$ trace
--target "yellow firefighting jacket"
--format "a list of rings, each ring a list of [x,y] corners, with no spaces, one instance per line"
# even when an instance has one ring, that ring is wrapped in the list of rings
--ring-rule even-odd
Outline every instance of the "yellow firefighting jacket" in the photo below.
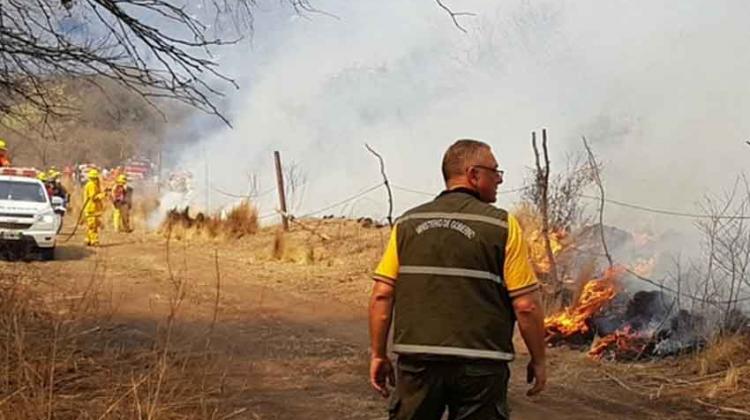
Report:
[[[85,184],[84,191],[84,204],[85,202],[84,213],[88,216],[100,215],[103,210],[103,201],[104,195],[101,191],[100,183],[90,180]]]

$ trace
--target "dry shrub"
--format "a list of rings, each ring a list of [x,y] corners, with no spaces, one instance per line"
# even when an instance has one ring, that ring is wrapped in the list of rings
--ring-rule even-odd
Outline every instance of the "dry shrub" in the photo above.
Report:
[[[207,378],[219,375],[210,368],[209,350],[201,345],[198,351],[187,346],[177,346],[174,339],[164,338],[170,333],[145,322],[113,323],[110,319],[111,314],[102,313],[99,309],[96,287],[89,285],[83,293],[68,297],[64,291],[40,291],[32,286],[43,282],[42,272],[6,266],[0,276],[0,331],[3,335],[0,345],[0,418],[10,420],[46,418],[65,419],[177,419],[208,418],[216,414],[224,415],[227,411],[211,401]]]
[[[202,213],[197,213],[194,217],[190,215],[190,209],[186,207],[182,210],[173,209],[168,212],[167,216],[160,226],[159,231],[164,236],[179,240],[186,239],[224,239],[233,240],[257,233],[258,229],[258,217],[256,208],[247,201],[243,201],[224,215],[218,214],[208,216]]]
[[[248,201],[243,200],[240,204],[232,208],[228,213],[225,221],[223,221],[226,229],[231,236],[238,238],[247,235],[251,235],[256,233],[258,229],[258,216],[256,208],[250,205]]]
[[[750,360],[748,356],[748,351],[750,351],[750,338],[741,335],[719,336],[703,351],[695,355],[688,366],[691,371],[700,376],[704,376],[729,369],[734,366],[745,364]]]
[[[714,400],[726,400],[733,405],[740,403],[747,407],[750,402],[750,382],[748,378],[750,374],[750,337],[739,335],[719,337],[704,351],[696,355],[690,366],[692,370],[696,372],[698,378],[703,379],[702,386],[696,390],[702,396]]]
[[[676,403],[694,406],[696,404],[703,409],[707,407],[716,415],[721,414],[722,418],[742,417],[746,419],[750,402],[750,336],[736,335],[719,336],[702,350],[694,354],[680,356],[651,363],[635,364],[612,364],[608,366],[611,372],[618,372],[619,379],[651,399],[670,400]]]

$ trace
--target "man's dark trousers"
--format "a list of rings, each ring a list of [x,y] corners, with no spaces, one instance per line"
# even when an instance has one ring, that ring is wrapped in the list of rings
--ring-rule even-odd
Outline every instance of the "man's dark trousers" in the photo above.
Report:
[[[397,365],[397,383],[395,391],[391,398],[388,417],[392,420],[440,420],[447,407],[450,420],[505,420],[509,418],[507,402],[507,388],[509,377],[508,362],[461,359],[447,359],[433,360],[422,357],[408,356],[400,356]]]

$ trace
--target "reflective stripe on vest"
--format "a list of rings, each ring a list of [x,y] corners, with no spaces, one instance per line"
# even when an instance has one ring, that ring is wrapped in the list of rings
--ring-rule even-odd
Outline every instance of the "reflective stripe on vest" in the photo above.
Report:
[[[428,266],[403,266],[399,268],[399,273],[410,274],[418,274],[439,275],[463,277],[491,280],[502,285],[503,281],[500,276],[491,272],[478,270],[459,268],[440,267]]]
[[[446,212],[424,212],[422,213],[415,213],[404,216],[398,219],[397,222],[398,223],[408,220],[421,219],[455,219],[459,220],[483,222],[498,226],[506,229],[508,226],[507,222],[500,219],[482,215]]]
[[[505,352],[488,350],[481,350],[465,348],[422,345],[398,344],[393,344],[393,352],[401,354],[425,354],[440,355],[455,356],[473,358],[494,359],[495,360],[510,361],[514,359],[514,354]]]

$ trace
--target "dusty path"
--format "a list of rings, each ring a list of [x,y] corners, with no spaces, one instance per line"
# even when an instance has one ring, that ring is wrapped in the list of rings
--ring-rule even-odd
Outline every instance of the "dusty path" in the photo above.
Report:
[[[359,251],[356,264],[335,264],[315,261],[306,264],[291,260],[275,261],[267,257],[274,236],[269,234],[231,245],[225,243],[169,241],[169,260],[166,240],[153,234],[113,235],[105,235],[105,246],[93,251],[80,247],[76,238],[60,246],[58,261],[32,264],[41,268],[61,284],[79,290],[96,278],[96,287],[108,300],[117,322],[147,328],[164,321],[172,288],[169,277],[185,279],[188,293],[180,313],[180,332],[186,341],[200,337],[212,322],[217,286],[217,260],[220,283],[220,297],[212,347],[220,356],[222,403],[238,413],[234,418],[261,419],[385,419],[385,403],[371,392],[367,383],[367,331],[365,313],[366,291],[370,285],[367,274],[378,249]],[[701,418],[694,413],[682,413],[644,401],[612,382],[599,377],[585,378],[587,371],[575,371],[581,355],[555,351],[551,356],[552,382],[550,388],[541,398],[529,399],[524,396],[525,384],[521,383],[525,357],[522,353],[514,367],[511,392],[514,419],[593,419],[658,418],[668,414],[670,418]]]

